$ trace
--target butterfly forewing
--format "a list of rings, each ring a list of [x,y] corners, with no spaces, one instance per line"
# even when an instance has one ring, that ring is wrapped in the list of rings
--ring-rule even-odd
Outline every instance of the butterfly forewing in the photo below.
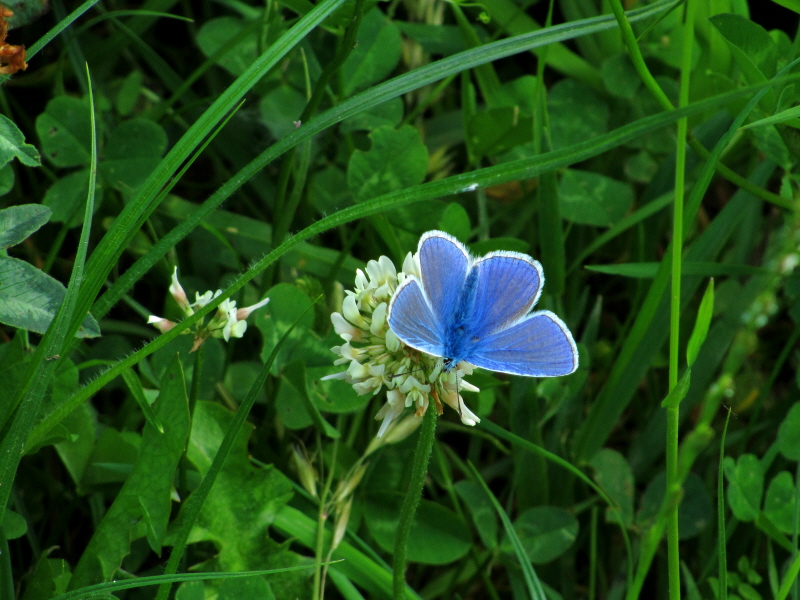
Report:
[[[388,317],[389,326],[399,338],[407,345],[432,355],[442,356],[443,352],[440,329],[431,307],[425,297],[417,280],[412,276],[399,286],[390,303]]]
[[[473,335],[480,340],[490,336],[516,323],[530,311],[539,298],[543,281],[543,276],[540,264],[526,255],[512,252],[495,252],[475,261],[473,268],[478,274],[474,302],[475,306]]]
[[[441,232],[428,232],[421,237],[418,252],[421,270],[421,278],[425,293],[438,323],[443,324],[447,323],[458,304],[470,262],[469,256],[462,244],[450,236]]]
[[[578,363],[578,355],[576,346],[571,334],[564,323],[555,315],[548,311],[541,311],[531,315],[520,322],[479,341],[471,355],[465,359],[477,366],[495,371],[519,375],[541,377],[550,377],[570,374],[576,370]]]

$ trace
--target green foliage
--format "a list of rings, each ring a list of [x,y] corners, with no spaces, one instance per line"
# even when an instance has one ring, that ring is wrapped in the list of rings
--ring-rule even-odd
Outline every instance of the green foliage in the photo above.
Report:
[[[58,2],[44,18],[38,1],[15,5],[9,42],[28,44],[28,71],[2,77],[0,135],[0,600],[46,600],[64,594],[194,600],[202,598],[533,598],[678,598],[664,581],[678,576],[686,598],[795,599],[800,511],[800,273],[798,249],[800,89],[793,0],[774,1],[781,19],[767,20],[767,6],[741,0],[642,3],[569,0],[533,3],[381,3],[337,0],[163,4],[147,11],[89,0],[65,17]],[[375,438],[397,375],[386,370],[387,346],[367,324],[356,334],[330,313],[350,314],[355,277],[395,282],[384,257],[400,272],[424,231],[444,229],[479,256],[492,251],[524,252],[542,263],[545,281],[536,310],[554,311],[575,334],[581,366],[571,377],[535,380],[477,370],[455,386],[481,423],[469,428],[444,397],[430,397],[429,410],[440,409],[433,452],[407,546],[406,578],[392,581],[402,524],[418,438],[412,406],[402,406],[396,427]],[[677,181],[684,184],[679,296],[671,285]],[[676,179],[677,120],[687,119],[686,164]],[[359,365],[374,379],[367,392],[347,382]],[[216,339],[192,337],[199,321],[214,323]],[[384,319],[366,294],[371,319]],[[184,291],[169,283],[176,266]]]

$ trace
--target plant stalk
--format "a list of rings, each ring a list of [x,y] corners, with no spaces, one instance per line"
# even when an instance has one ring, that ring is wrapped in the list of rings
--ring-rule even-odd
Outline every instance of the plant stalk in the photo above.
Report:
[[[412,465],[410,484],[402,506],[395,543],[393,573],[393,600],[402,600],[405,596],[405,578],[407,545],[415,514],[421,498],[429,461],[434,442],[437,417],[436,407],[430,403],[424,417]]]
[[[681,118],[677,123],[676,163],[673,220],[672,268],[670,326],[669,372],[669,392],[677,386],[679,375],[679,364],[681,285],[683,238],[686,155],[686,143],[688,128],[688,118]],[[679,403],[667,407],[666,459],[667,496],[679,492],[681,481],[678,462],[679,444]],[[679,502],[675,502],[668,516],[667,528],[669,600],[680,600],[681,596],[679,537]],[[688,106],[694,19],[694,13],[691,2],[687,0],[685,7],[684,39],[679,96],[679,106]]]

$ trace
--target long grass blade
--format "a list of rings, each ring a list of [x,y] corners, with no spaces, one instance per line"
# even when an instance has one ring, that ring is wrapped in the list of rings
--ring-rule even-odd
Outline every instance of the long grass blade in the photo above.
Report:
[[[546,596],[541,583],[533,567],[525,549],[515,530],[513,525],[506,512],[472,463],[468,461],[467,466],[473,479],[479,484],[489,498],[503,524],[506,533],[511,543],[518,561],[521,567],[528,591],[531,600],[546,600]]]
[[[2,522],[17,469],[28,437],[43,400],[48,384],[54,375],[62,348],[71,341],[72,333],[69,324],[77,312],[78,297],[83,283],[84,269],[88,248],[95,197],[97,166],[97,141],[94,106],[89,69],[87,64],[86,74],[89,84],[89,98],[91,137],[91,159],[89,173],[88,194],[84,214],[83,226],[66,294],[60,308],[30,360],[23,385],[14,404],[17,408],[7,434],[0,442],[0,524]],[[79,313],[78,323],[82,322],[84,315]]]

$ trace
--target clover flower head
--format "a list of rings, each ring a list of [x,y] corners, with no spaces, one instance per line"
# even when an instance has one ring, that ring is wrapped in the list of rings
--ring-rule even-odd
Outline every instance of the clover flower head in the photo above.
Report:
[[[253,305],[241,308],[237,308],[235,300],[227,299],[221,302],[213,316],[207,324],[203,322],[196,324],[193,330],[187,330],[183,333],[194,333],[195,341],[192,351],[196,350],[208,337],[222,338],[227,342],[232,337],[241,338],[247,329],[246,319],[251,313],[269,302],[268,298]],[[190,304],[186,294],[178,279],[176,268],[173,272],[169,291],[187,317],[193,315],[195,311],[202,308],[223,293],[220,290],[213,291],[209,290],[201,294],[195,292],[195,302]],[[175,327],[176,323],[161,317],[150,315],[147,323],[154,325],[162,334]]]
[[[438,413],[442,413],[443,402],[457,410],[464,424],[474,425],[481,420],[466,407],[458,390],[479,391],[476,387],[463,380],[464,376],[472,373],[473,365],[463,362],[450,372],[443,372],[441,358],[428,355],[405,345],[388,326],[388,306],[398,286],[410,275],[420,277],[419,258],[414,254],[408,253],[399,272],[391,260],[384,256],[368,262],[365,270],[357,269],[354,288],[346,291],[341,311],[332,313],[331,320],[335,331],[344,341],[343,345],[333,347],[332,351],[337,357],[333,363],[347,367],[344,371],[328,376],[322,379],[339,379],[351,384],[357,393],[377,395],[386,388],[386,401],[374,418],[382,421],[377,437],[381,438],[408,408],[413,408],[413,421],[419,421],[429,407],[432,397]],[[406,425],[404,429],[410,432],[413,428]]]

